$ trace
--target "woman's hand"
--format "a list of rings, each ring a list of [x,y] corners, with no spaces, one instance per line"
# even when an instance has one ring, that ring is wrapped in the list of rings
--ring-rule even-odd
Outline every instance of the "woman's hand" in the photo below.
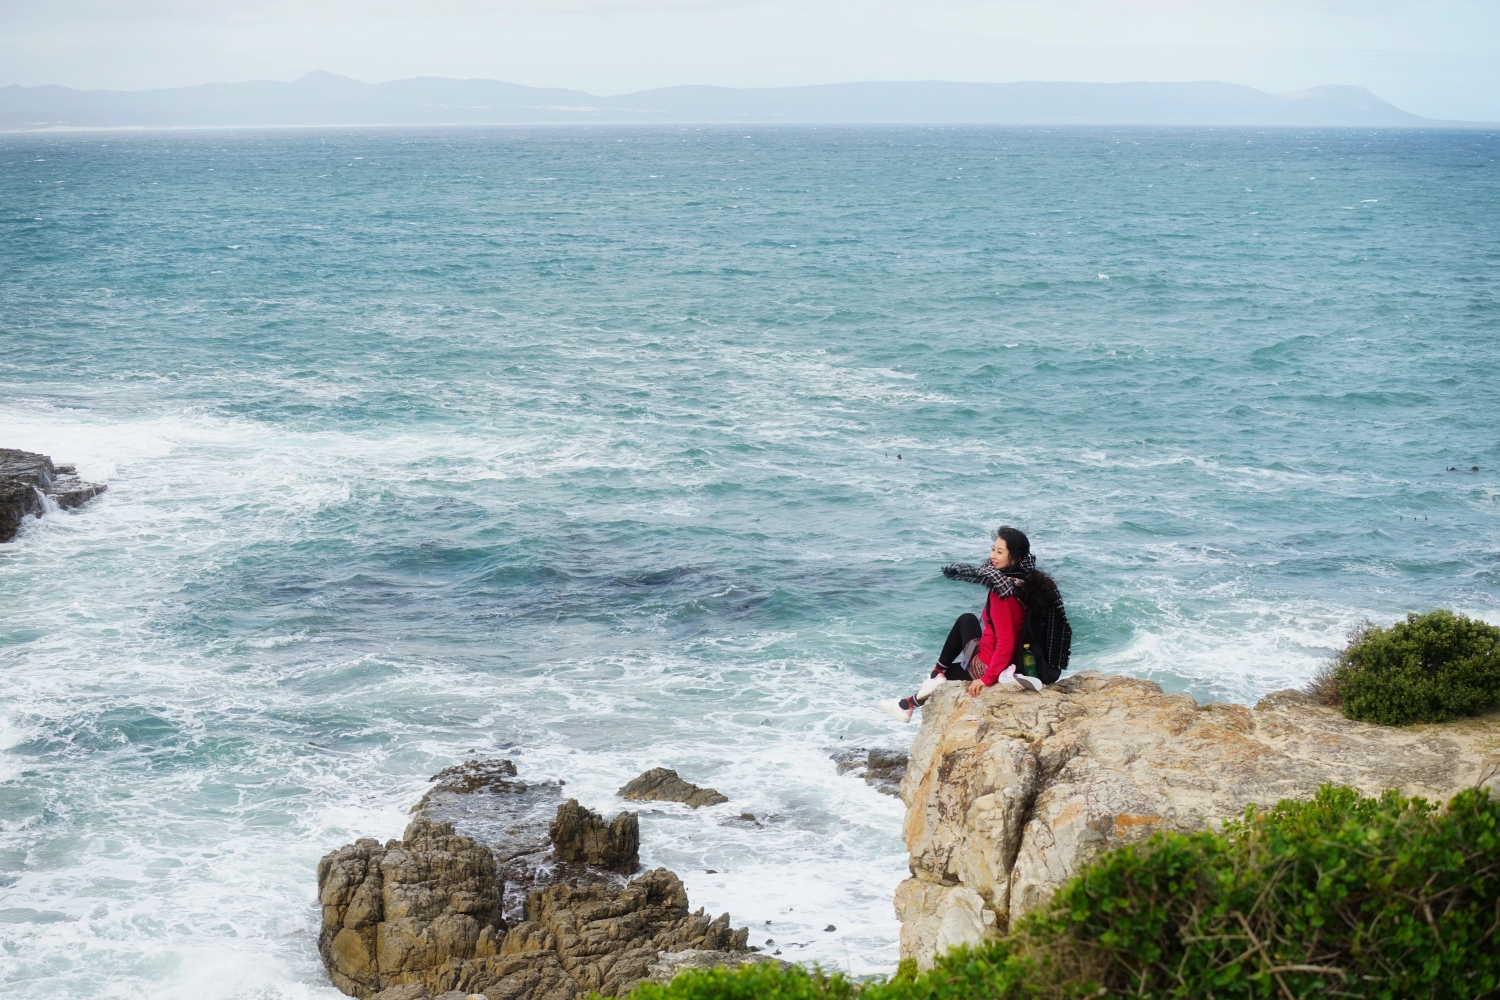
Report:
[[[981,694],[985,687],[982,680],[977,679],[972,681],[968,688],[968,694],[972,697],[976,697]]]

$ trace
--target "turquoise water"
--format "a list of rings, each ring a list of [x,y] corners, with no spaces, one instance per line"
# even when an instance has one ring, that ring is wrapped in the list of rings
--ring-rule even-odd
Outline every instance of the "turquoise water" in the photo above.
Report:
[[[616,786],[659,764],[730,795],[728,806],[643,816],[644,859],[683,873],[692,900],[780,941],[785,955],[868,973],[894,966],[897,928],[889,900],[906,867],[899,803],[833,771],[831,746],[903,746],[914,732],[875,712],[874,700],[912,687],[953,620],[981,595],[936,573],[945,561],[982,559],[996,523],[1021,525],[1064,591],[1076,631],[1074,667],[1147,676],[1203,700],[1243,701],[1304,681],[1355,624],[1442,605],[1500,622],[1500,185],[1493,132],[762,128],[313,130],[0,135],[0,445],[44,451],[110,488],[85,510],[35,520],[0,555],[0,984],[8,997],[336,997],[315,956],[314,863],[356,835],[397,836],[428,775],[470,754],[512,756],[526,775],[563,776],[584,803],[613,814]],[[759,829],[719,825],[742,810],[770,819]]]

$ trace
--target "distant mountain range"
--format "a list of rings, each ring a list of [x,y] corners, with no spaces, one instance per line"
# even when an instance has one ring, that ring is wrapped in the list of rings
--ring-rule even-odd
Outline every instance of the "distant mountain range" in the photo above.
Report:
[[[617,123],[765,124],[772,123],[1098,124],[1284,126],[1427,126],[1444,124],[1401,111],[1359,86],[1327,86],[1278,95],[1223,82],[1109,84],[1050,82],[982,83],[924,82],[871,82],[783,88],[740,89],[704,86],[669,87],[605,98],[574,90],[529,87],[495,81],[419,78],[372,85],[323,72],[313,72],[293,82],[251,82],[141,91],[79,91],[57,86],[0,87],[0,130],[32,130],[63,127],[220,127],[224,126]]]

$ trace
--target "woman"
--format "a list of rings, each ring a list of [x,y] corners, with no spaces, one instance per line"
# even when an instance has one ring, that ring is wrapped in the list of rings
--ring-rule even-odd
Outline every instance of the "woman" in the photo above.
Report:
[[[998,528],[987,566],[956,564],[942,568],[946,578],[984,584],[990,589],[980,615],[965,613],[955,621],[934,668],[915,695],[881,700],[878,707],[901,721],[909,722],[914,711],[945,681],[968,681],[970,697],[977,696],[988,686],[999,684],[1018,691],[1023,685],[1039,692],[1044,684],[1040,678],[1016,673],[1013,656],[1028,610],[1044,619],[1052,607],[1061,605],[1056,584],[1048,575],[1036,569],[1027,535],[1012,526]]]

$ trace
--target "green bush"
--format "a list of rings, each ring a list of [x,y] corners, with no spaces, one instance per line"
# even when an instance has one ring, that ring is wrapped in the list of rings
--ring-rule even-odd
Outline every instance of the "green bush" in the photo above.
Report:
[[[1252,808],[1221,831],[1164,835],[1102,855],[1006,937],[977,948],[960,948],[940,957],[934,970],[912,976],[909,969],[886,982],[859,983],[837,974],[772,967],[682,974],[670,986],[642,985],[636,1000],[1058,1000],[1113,996],[1241,1000],[1355,997],[1388,1000],[1500,997],[1500,804],[1475,789],[1458,794],[1445,809],[1391,792],[1378,799],[1363,798],[1353,789],[1324,786],[1310,802],[1283,802],[1268,811]]]
[[[1347,718],[1389,725],[1447,721],[1456,717],[1479,714],[1500,706],[1500,628],[1442,609],[1423,615],[1411,615],[1385,629],[1369,625],[1355,634],[1338,658],[1330,675],[1319,682],[1325,688],[1330,687]]]
[[[1475,789],[1458,794],[1446,810],[1390,792],[1378,799],[1364,799],[1353,789],[1324,786],[1311,802],[1283,802],[1263,813],[1253,808],[1219,834],[1159,835],[1144,843],[1105,854],[1059,892],[1050,907],[1022,928],[1046,947],[1087,952],[1103,985],[1132,996],[1239,998],[1350,996],[1403,1000],[1410,997],[1463,998],[1500,995],[1500,804]]]
[[[864,982],[797,966],[785,969],[771,963],[734,970],[687,971],[677,976],[669,986],[642,983],[631,996],[635,1000],[849,1000],[856,997],[860,1000],[1027,1000],[1044,995],[1038,963],[1017,952],[1009,941],[997,941],[980,948],[959,948],[940,958],[933,971],[917,974],[910,967],[885,982]],[[1070,989],[1064,993],[1048,992],[1047,996],[1079,996],[1079,991]]]

